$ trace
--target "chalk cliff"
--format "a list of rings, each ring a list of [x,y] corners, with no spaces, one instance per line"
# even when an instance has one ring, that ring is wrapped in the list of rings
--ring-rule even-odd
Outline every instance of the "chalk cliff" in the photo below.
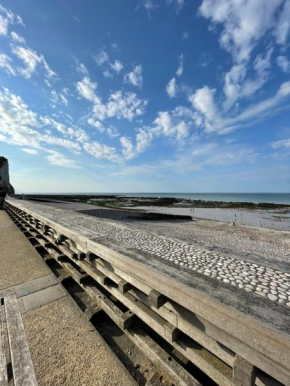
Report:
[[[10,183],[9,172],[9,167],[8,160],[4,157],[0,156],[0,176],[1,178],[0,183],[5,185],[8,194],[14,194],[15,192],[13,187]]]

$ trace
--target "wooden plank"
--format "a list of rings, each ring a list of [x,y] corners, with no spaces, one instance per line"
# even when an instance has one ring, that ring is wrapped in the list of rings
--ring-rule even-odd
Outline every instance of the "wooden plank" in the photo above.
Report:
[[[171,323],[175,326],[181,331],[190,337],[195,341],[211,352],[227,364],[233,367],[235,358],[235,354],[210,337],[203,331],[204,325],[199,323],[197,317],[195,317],[196,322],[194,325],[194,316],[192,316],[193,321],[192,323],[188,321],[181,316],[176,313],[178,309],[178,305],[171,301],[168,301],[166,305],[161,307],[162,308],[157,309],[151,305],[148,298],[145,294],[138,290],[135,289],[130,291],[130,293],[156,312],[165,319]]]
[[[12,295],[4,299],[5,310],[6,314],[10,349],[13,371],[14,386],[37,386],[37,383],[28,343],[26,337],[23,322],[20,313],[16,296]]]
[[[134,319],[134,315],[131,311],[123,313],[116,305],[100,291],[96,287],[92,286],[83,286],[86,290],[90,297],[94,298],[104,311],[120,328],[124,330],[128,328],[132,325]]]
[[[253,365],[244,359],[237,355],[236,356],[233,371],[233,376],[234,380],[238,385],[249,386],[253,386],[254,384],[255,373],[255,369]]]
[[[46,288],[54,285],[58,284],[57,280],[53,274],[51,274],[46,276],[35,279],[28,282],[17,285],[0,291],[0,298],[3,298],[11,295],[16,294],[17,297],[22,297]]]
[[[191,375],[173,358],[166,352],[151,338],[139,327],[134,325],[134,326],[129,328],[125,333],[136,345],[139,348],[144,352],[147,357],[163,369],[164,372],[170,376],[177,386],[201,386],[201,384]]]
[[[7,386],[8,384],[7,368],[6,361],[5,351],[4,340],[3,330],[2,315],[2,308],[0,304],[0,386]]]

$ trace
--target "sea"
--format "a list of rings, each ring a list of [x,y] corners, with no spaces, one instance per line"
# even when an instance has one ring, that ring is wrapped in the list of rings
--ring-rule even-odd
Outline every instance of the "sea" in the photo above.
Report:
[[[290,205],[290,193],[112,193],[116,195],[131,197],[161,197],[182,198],[194,200],[216,201],[233,202],[241,202],[262,203],[266,203],[283,204]]]

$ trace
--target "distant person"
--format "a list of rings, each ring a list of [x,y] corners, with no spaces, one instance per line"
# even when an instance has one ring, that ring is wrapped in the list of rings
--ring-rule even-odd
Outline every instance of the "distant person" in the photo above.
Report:
[[[3,208],[4,200],[6,196],[7,192],[6,194],[6,187],[2,179],[2,177],[0,177],[0,210],[4,209]]]

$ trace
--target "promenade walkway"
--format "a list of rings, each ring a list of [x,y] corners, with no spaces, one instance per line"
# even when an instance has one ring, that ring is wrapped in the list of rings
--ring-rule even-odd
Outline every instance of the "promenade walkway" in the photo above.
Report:
[[[0,211],[0,297],[1,301],[0,312],[2,316],[5,353],[4,358],[8,366],[12,358],[13,373],[15,378],[12,382],[17,386],[17,376],[22,377],[17,372],[17,350],[23,350],[22,346],[14,348],[11,333],[13,327],[12,323],[9,332],[9,319],[8,304],[15,299],[17,308],[21,312],[20,323],[22,318],[25,333],[24,338],[29,348],[27,355],[31,358],[36,377],[37,384],[45,386],[52,385],[135,385],[134,381],[101,337],[81,313],[62,286],[58,282],[19,229],[14,224],[5,211]],[[0,385],[5,384],[3,380],[1,384],[1,344],[0,346]],[[1,342],[1,322],[0,324],[0,344]],[[10,338],[10,342],[8,343],[8,331]],[[6,324],[6,317],[8,322],[8,330]],[[24,384],[36,384],[32,382]]]

